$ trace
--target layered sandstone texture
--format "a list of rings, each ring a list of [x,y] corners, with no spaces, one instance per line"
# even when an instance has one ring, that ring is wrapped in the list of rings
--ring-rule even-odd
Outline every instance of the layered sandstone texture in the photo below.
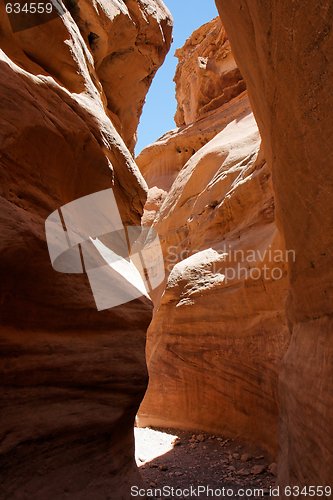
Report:
[[[231,2],[218,0],[217,4],[229,35],[234,53],[246,81],[263,142],[266,157],[272,169],[278,222],[288,248],[296,250],[296,260],[289,263],[289,295],[287,314],[292,334],[291,343],[282,364],[279,392],[281,438],[280,443],[279,484],[314,485],[331,484],[333,475],[333,286],[333,199],[332,144],[333,134],[332,119],[333,99],[331,88],[333,73],[333,33],[332,26],[333,2],[294,1],[267,2],[239,0]]]
[[[69,3],[70,10],[57,6],[51,18],[41,21],[37,14],[27,23],[25,17],[9,18],[2,3],[0,10],[0,218],[1,233],[0,254],[1,291],[0,432],[0,498],[70,499],[130,499],[129,486],[138,482],[137,470],[133,460],[133,425],[136,412],[146,387],[145,336],[152,312],[150,300],[142,298],[110,310],[97,312],[86,275],[61,274],[52,270],[45,239],[44,222],[50,213],[70,201],[109,188],[113,188],[124,225],[139,225],[146,197],[147,187],[132,157],[136,129],[144,98],[154,73],[162,62],[170,44],[172,24],[169,13],[160,0],[96,1],[81,0]]]
[[[197,429],[234,436],[258,443],[272,453],[277,452],[277,385],[280,361],[288,346],[289,336],[284,310],[287,280],[287,264],[283,258],[284,244],[275,221],[275,207],[270,169],[260,148],[261,140],[240,73],[235,64],[224,29],[217,18],[194,33],[179,52],[180,62],[176,75],[178,103],[177,120],[183,125],[143,151],[138,160],[151,189],[165,191],[164,200],[155,216],[153,226],[160,235],[167,267],[167,278],[164,288],[155,299],[154,317],[148,332],[147,356],[150,379],[148,391],[139,412],[139,423]],[[188,137],[193,139],[188,161],[176,163],[177,148],[188,148]],[[157,174],[153,167],[167,149],[169,165],[163,162]],[[171,166],[176,164],[179,172],[173,181],[175,173]]]
[[[193,155],[228,124],[232,116],[236,117],[248,108],[248,101],[244,94],[245,84],[232,55],[228,38],[219,17],[195,31],[186,43],[184,47],[176,51],[179,62],[175,79],[178,106],[175,118],[178,128],[167,133],[156,142],[143,150],[137,158],[138,165],[149,187],[148,201],[146,205],[143,220],[145,224],[151,224],[180,170]],[[231,98],[239,95],[239,99]]]

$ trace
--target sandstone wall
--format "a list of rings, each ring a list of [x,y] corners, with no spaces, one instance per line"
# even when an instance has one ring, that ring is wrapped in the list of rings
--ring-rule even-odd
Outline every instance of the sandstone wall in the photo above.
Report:
[[[278,267],[281,279],[257,279],[251,275],[251,267],[272,267],[268,253],[284,249],[284,243],[275,222],[275,208],[270,169],[260,148],[260,137],[242,81],[237,78],[230,95],[224,91],[226,84],[230,89],[230,79],[222,77],[228,73],[231,66],[233,75],[240,75],[236,70],[224,30],[217,19],[208,25],[197,31],[179,52],[181,59],[176,78],[179,104],[177,116],[191,116],[194,122],[171,132],[141,153],[138,162],[150,185],[165,192],[153,225],[160,235],[169,274],[165,287],[155,299],[154,317],[148,332],[147,356],[150,376],[149,389],[139,411],[140,426],[150,424],[203,430],[231,436],[236,435],[260,445],[273,454],[277,452],[277,426],[278,422],[277,385],[280,361],[288,346],[289,336],[284,307],[287,292],[286,263],[272,264]],[[210,87],[215,108],[201,115],[205,100],[199,89]],[[197,61],[209,52],[209,67],[218,68],[215,74],[200,68],[196,74]],[[264,256],[251,263],[233,256],[252,251]],[[185,165],[183,153],[179,153],[180,162],[175,161],[177,147],[193,148]],[[238,263],[244,269],[230,280],[230,270],[237,270]],[[193,91],[196,97],[192,104],[187,98]]]
[[[208,112],[220,107],[245,90],[245,83],[237,66],[230,48],[230,43],[225,30],[218,17],[196,30],[186,42],[184,46],[176,51],[178,62],[175,78],[178,107],[175,116],[175,120],[178,127],[192,123]]]
[[[178,128],[167,133],[151,145],[145,148],[137,158],[137,163],[149,187],[148,201],[145,207],[143,222],[150,225],[178,174],[187,161],[230,122],[249,108],[248,101],[244,93],[245,84],[235,63],[227,36],[218,17],[195,31],[182,48],[175,51],[179,61],[175,78],[178,107],[175,118]],[[239,95],[240,99],[231,99]]]
[[[139,224],[146,197],[147,187],[130,153],[134,144],[136,127],[144,98],[154,73],[162,62],[171,42],[171,19],[161,0],[118,2],[81,0],[57,13],[51,21],[26,26],[19,18],[17,27],[11,24],[2,4],[0,10],[0,221],[1,230],[0,259],[1,290],[0,311],[1,372],[0,413],[0,498],[59,499],[63,498],[84,499],[129,498],[128,486],[139,481],[133,458],[133,425],[136,412],[145,390],[147,381],[144,351],[146,330],[151,318],[151,303],[143,298],[111,310],[97,312],[87,278],[83,275],[58,274],[52,269],[45,240],[44,221],[49,214],[66,203],[85,195],[113,187],[124,224]]]
[[[332,163],[332,98],[331,85],[333,70],[332,2],[294,1],[265,2],[240,0],[229,2],[218,0],[217,4],[229,35],[235,56],[247,83],[252,104],[261,133],[266,156],[273,172],[273,182],[277,205],[277,218],[287,246],[296,251],[296,260],[289,265],[289,296],[287,313],[292,335],[290,346],[283,362],[280,380],[280,453],[279,484],[318,485],[331,484],[333,467],[333,376],[332,314],[333,310],[333,221],[332,198],[333,186]]]

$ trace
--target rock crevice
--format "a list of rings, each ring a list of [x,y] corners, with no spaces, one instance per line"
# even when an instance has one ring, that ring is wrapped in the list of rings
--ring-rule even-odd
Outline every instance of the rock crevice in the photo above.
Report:
[[[270,255],[284,250],[284,243],[276,223],[271,171],[261,147],[261,140],[242,78],[234,60],[225,31],[218,17],[195,32],[178,53],[180,61],[176,75],[178,110],[176,116],[181,126],[163,137],[140,154],[138,164],[150,187],[143,220],[157,230],[161,238],[167,270],[166,283],[155,296],[155,313],[148,331],[147,358],[151,382],[139,412],[139,425],[158,425],[238,436],[259,444],[274,456],[278,448],[278,377],[280,362],[288,346],[289,334],[284,308],[287,292],[287,264],[282,260],[275,264],[270,261]],[[272,267],[279,278],[274,280]],[[270,272],[264,276],[265,266]],[[250,251],[255,257],[250,260]]]

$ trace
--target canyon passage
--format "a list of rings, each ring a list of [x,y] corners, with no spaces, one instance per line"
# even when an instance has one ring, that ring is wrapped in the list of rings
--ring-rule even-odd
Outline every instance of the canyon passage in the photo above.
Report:
[[[292,487],[303,489],[302,497],[331,497],[333,470],[333,288],[333,160],[332,155],[333,1],[216,0],[219,15],[196,30],[177,51],[175,127],[135,156],[137,129],[148,90],[172,44],[173,18],[166,0],[77,0],[69,2],[53,1],[36,10],[10,7],[7,1],[0,5],[0,373],[0,499],[119,500],[133,498],[133,485],[144,491],[168,484],[185,488],[190,483],[209,481],[217,487],[230,486],[236,499],[240,488],[258,487],[263,498],[276,486],[280,499],[300,495]],[[113,246],[115,277],[121,262],[136,266],[136,285],[115,307],[97,308],[90,273],[111,263],[93,264],[85,242]],[[119,241],[94,231],[94,225],[109,228],[108,210],[98,212],[89,197],[112,191]],[[68,245],[66,266],[58,269],[50,257],[45,221],[50,219],[55,248]],[[83,236],[81,224],[89,225],[83,211],[78,222],[67,208],[79,200],[90,201],[92,226]],[[163,279],[153,281],[152,269],[158,254],[163,260]],[[143,227],[144,247],[136,247],[136,229]],[[105,281],[101,277],[96,287],[103,299]],[[147,253],[148,240],[155,253]]]

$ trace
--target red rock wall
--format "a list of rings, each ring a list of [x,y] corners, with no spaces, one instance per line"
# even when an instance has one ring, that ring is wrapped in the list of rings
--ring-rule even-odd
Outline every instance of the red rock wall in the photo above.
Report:
[[[283,250],[284,244],[275,222],[275,209],[270,170],[260,149],[260,137],[246,94],[238,85],[239,77],[231,84],[231,79],[220,75],[228,75],[231,66],[233,75],[238,75],[225,33],[217,19],[197,31],[179,52],[181,59],[176,76],[179,106],[178,115],[192,116],[195,121],[166,135],[141,153],[138,163],[151,188],[146,213],[149,222],[148,212],[158,209],[153,225],[160,235],[169,272],[165,287],[155,299],[154,317],[148,332],[147,358],[150,376],[149,389],[139,411],[140,426],[150,424],[203,430],[241,438],[259,444],[273,454],[277,452],[277,430],[278,420],[277,385],[280,361],[288,346],[289,334],[284,309],[287,291],[286,268],[284,263],[278,263],[281,279],[253,279],[243,271],[233,280],[226,280],[226,273],[238,267],[232,252]],[[215,108],[203,113],[205,99],[202,104],[186,99],[193,92],[197,99],[202,89],[210,86]],[[196,69],[200,55],[209,55],[209,67],[217,68],[216,73]],[[157,188],[165,193],[160,207],[150,205]],[[239,90],[228,99],[223,84]],[[266,258],[262,263],[259,258],[255,266],[273,265]],[[186,162],[183,150],[193,147]],[[213,41],[222,40],[222,47]],[[239,260],[241,266],[251,266]]]
[[[188,125],[196,121],[202,116],[228,102],[245,90],[245,83],[236,64],[230,48],[230,42],[218,16],[212,21],[197,29],[186,42],[184,46],[176,51],[176,55],[179,60],[175,77],[177,102],[178,106],[175,118],[177,126]]]
[[[45,240],[44,221],[49,214],[66,203],[85,195],[113,187],[124,224],[139,224],[146,197],[146,185],[125,143],[132,148],[143,99],[155,70],[162,62],[170,43],[171,22],[162,2],[150,0],[149,5],[130,0],[120,8],[117,2],[78,1],[74,10],[65,12],[51,21],[14,32],[2,4],[0,8],[0,256],[1,295],[0,306],[1,379],[0,406],[0,497],[5,498],[63,499],[129,499],[129,485],[140,481],[133,458],[133,425],[136,412],[146,387],[145,336],[151,317],[151,303],[145,299],[138,299],[115,309],[97,312],[88,281],[83,275],[59,274],[52,269]],[[120,78],[125,79],[129,87],[122,87],[120,100]],[[91,31],[98,35],[92,44]]]
[[[285,239],[287,247],[296,250],[296,260],[289,265],[289,295],[287,314],[292,335],[290,346],[283,362],[280,378],[279,404],[280,408],[280,445],[279,484],[318,485],[331,484],[333,475],[333,347],[332,335],[333,289],[333,221],[332,198],[333,186],[332,163],[332,99],[331,84],[333,72],[332,2],[294,1],[270,1],[266,2],[239,0],[231,2],[218,0],[217,4],[228,33],[235,56],[247,84],[251,100],[262,137],[266,156],[273,173],[273,182],[277,206],[277,220]]]
[[[182,48],[175,51],[179,61],[175,77],[176,95],[178,105],[175,118],[178,128],[167,133],[155,142],[144,149],[136,159],[139,167],[150,189],[143,219],[144,223],[151,224],[156,214],[181,169],[192,156],[228,124],[233,117],[237,117],[249,108],[247,99],[244,94],[240,99],[232,99],[244,93],[245,85],[234,60],[228,38],[218,17],[194,32]]]

